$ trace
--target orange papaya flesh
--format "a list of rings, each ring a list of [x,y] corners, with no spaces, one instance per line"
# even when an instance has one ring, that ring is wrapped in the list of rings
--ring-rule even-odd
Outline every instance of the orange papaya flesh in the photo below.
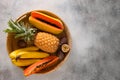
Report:
[[[39,29],[43,31],[49,32],[54,34],[58,34],[62,32],[63,30],[55,27],[53,26],[38,20],[38,19],[33,18],[35,17],[30,16],[29,18],[29,22],[34,26]]]
[[[60,29],[64,29],[63,24],[59,19],[55,18],[43,13],[35,11],[32,11],[31,14],[31,16],[41,21],[53,26],[54,27],[56,27]]]
[[[38,62],[35,63],[30,66],[24,70],[24,75],[27,76],[31,75],[32,74],[36,73],[45,68],[48,67],[53,64],[57,62],[59,58],[56,56],[50,56],[48,57],[43,59],[38,61]]]

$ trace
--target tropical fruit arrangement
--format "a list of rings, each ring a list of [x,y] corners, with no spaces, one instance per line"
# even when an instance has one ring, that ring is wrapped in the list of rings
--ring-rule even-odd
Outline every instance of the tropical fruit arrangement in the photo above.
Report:
[[[54,14],[50,12],[42,10],[36,10],[27,13],[18,18],[15,22],[11,18],[8,23],[9,27],[10,28],[5,29],[5,32],[8,33],[7,42],[7,47],[10,59],[13,64],[23,69],[25,77],[26,76],[28,76],[32,74],[39,73],[45,73],[49,72],[53,70],[62,63],[66,59],[69,54],[71,47],[71,40],[69,31],[67,27],[63,21],[58,17]]]

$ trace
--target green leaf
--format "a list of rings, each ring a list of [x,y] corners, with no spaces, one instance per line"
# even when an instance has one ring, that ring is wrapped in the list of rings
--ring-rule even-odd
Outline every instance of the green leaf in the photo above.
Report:
[[[21,31],[21,30],[11,18],[10,22],[13,27],[19,32]]]
[[[23,24],[25,23],[21,21],[22,22],[16,22],[11,19],[8,21],[9,29],[8,27],[5,31],[4,29],[4,32],[9,33],[14,32],[12,33],[16,33],[15,36],[15,38],[19,38],[19,37],[23,38],[26,42],[29,42],[33,40],[34,38],[34,36],[37,30],[36,28],[31,28],[29,24],[27,25]]]
[[[5,30],[4,31],[4,32],[8,33],[15,32],[13,33],[17,32],[15,30],[7,29]]]
[[[9,27],[12,29],[16,29],[12,24],[10,20],[8,22]]]
[[[21,32],[24,32],[26,30],[23,28],[26,28],[22,25],[19,24],[21,23],[16,22],[16,24],[20,29]]]
[[[22,37],[26,35],[25,33],[20,33],[22,34],[16,34],[15,37],[16,38]]]

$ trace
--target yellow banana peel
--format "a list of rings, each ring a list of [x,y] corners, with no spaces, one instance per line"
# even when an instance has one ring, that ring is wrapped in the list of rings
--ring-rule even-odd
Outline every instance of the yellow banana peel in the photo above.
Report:
[[[30,47],[25,48],[14,50],[16,51],[11,52],[9,56],[10,56],[11,60],[12,59],[16,58],[19,53],[19,52],[24,51],[35,51],[39,50],[39,48],[34,46],[32,46]]]
[[[18,60],[13,59],[12,62],[14,64],[17,66],[28,66],[40,60],[41,59],[27,59],[29,60],[25,59],[27,60],[22,60],[18,59]]]
[[[34,46],[30,47],[29,47],[16,50],[10,53],[10,57],[12,61],[12,63],[16,65],[17,66],[28,66],[38,61],[42,58],[48,57],[50,55],[48,53],[42,52],[38,52],[39,48],[38,48]]]
[[[21,54],[17,56],[20,58],[27,58],[25,59],[30,58],[44,58],[49,56],[49,54],[44,52],[33,52],[25,51],[27,52],[24,51],[19,53]]]

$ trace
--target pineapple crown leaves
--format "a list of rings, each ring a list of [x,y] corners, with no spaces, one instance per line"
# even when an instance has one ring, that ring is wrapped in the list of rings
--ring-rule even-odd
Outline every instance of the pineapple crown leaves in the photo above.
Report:
[[[29,26],[25,26],[25,25],[22,21],[21,23],[15,22],[11,19],[8,21],[9,29],[8,27],[5,31],[4,29],[4,32],[9,33],[15,33],[15,38],[17,38],[21,37],[27,42],[28,40],[28,42],[34,39],[34,35],[35,35],[37,29],[36,28],[32,28]]]

